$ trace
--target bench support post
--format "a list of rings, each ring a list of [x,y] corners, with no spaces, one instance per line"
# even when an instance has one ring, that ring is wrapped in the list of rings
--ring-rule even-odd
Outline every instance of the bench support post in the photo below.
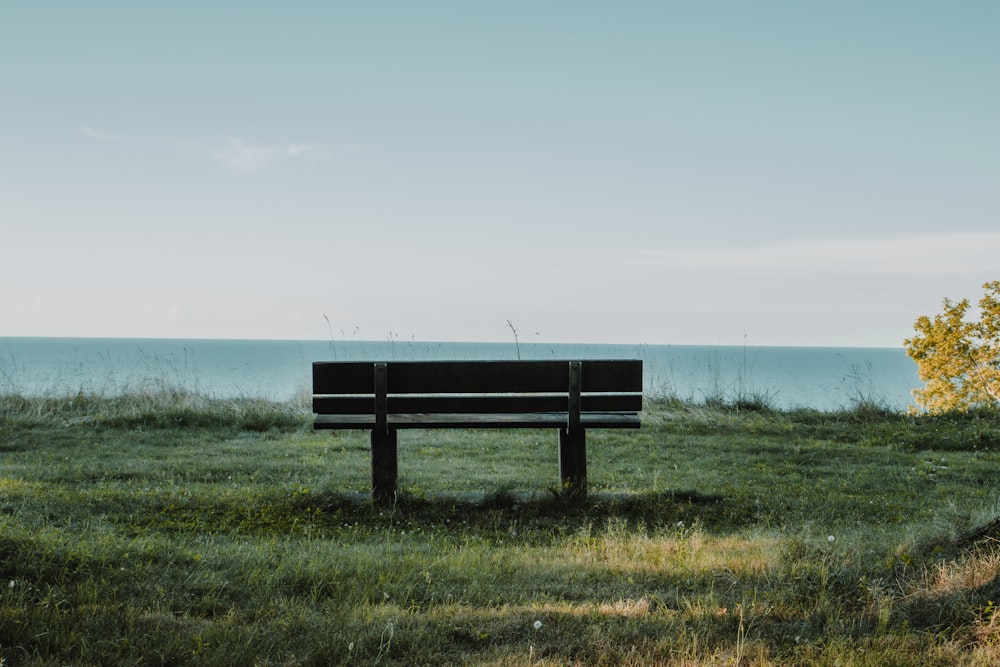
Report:
[[[372,486],[373,501],[376,506],[383,507],[394,505],[396,499],[398,470],[397,453],[397,431],[393,429],[380,433],[374,429],[371,434]]]
[[[397,448],[397,430],[388,428],[387,409],[387,364],[377,362],[374,366],[375,410],[375,422],[371,435],[372,489],[374,503],[379,506],[388,506],[396,501],[398,471]]]
[[[585,430],[581,428],[574,431],[559,429],[559,463],[562,492],[570,498],[581,499],[586,497],[587,489],[586,450]]]
[[[586,450],[585,431],[581,425],[581,402],[582,366],[579,361],[573,361],[569,363],[568,402],[567,428],[560,430],[559,443],[559,459],[562,492],[573,498],[584,498],[586,494]]]

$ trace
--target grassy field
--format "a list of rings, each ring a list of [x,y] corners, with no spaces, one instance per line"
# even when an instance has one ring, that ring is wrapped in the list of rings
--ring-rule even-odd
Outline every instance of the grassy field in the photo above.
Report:
[[[1000,415],[982,414],[931,418],[889,414],[865,405],[842,413],[786,412],[650,402],[640,431],[588,433],[591,500],[572,506],[557,494],[556,434],[531,431],[407,432],[400,435],[401,499],[393,510],[374,510],[366,495],[370,475],[366,433],[311,432],[307,407],[248,400],[222,401],[167,392],[119,397],[0,398],[0,665],[168,665],[485,664],[512,665],[983,665],[1000,663]]]

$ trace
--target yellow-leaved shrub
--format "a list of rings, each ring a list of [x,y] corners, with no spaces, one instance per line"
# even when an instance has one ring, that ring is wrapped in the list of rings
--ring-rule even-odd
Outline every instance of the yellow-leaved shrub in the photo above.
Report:
[[[943,302],[943,312],[932,317],[920,316],[915,323],[916,335],[904,341],[908,355],[917,363],[919,376],[926,386],[913,392],[916,404],[931,413],[962,411],[983,407],[1000,407],[1000,280],[983,284],[985,294],[979,302],[979,320],[966,319],[971,305],[967,298],[955,303],[946,297]]]

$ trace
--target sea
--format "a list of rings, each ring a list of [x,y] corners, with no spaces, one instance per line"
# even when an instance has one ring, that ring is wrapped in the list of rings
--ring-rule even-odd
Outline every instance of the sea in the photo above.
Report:
[[[183,390],[218,398],[260,398],[278,401],[294,400],[310,392],[312,361],[335,360],[642,359],[646,396],[671,396],[691,401],[757,399],[781,409],[808,408],[832,412],[866,402],[900,412],[913,404],[911,390],[921,386],[914,363],[901,348],[736,346],[503,343],[333,340],[315,341],[0,337],[0,393],[27,396],[58,396],[85,393],[112,395],[136,391]]]

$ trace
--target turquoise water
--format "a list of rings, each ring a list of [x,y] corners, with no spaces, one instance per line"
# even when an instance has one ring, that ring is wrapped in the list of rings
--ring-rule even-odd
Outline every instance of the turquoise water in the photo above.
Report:
[[[0,338],[0,392],[30,395],[59,395],[81,391],[113,394],[135,389],[184,388],[222,398],[245,396],[286,400],[310,389],[312,360],[500,359],[638,358],[643,360],[646,394],[671,394],[698,401],[711,397],[762,396],[779,408],[806,407],[828,410],[848,407],[858,400],[873,400],[900,411],[912,403],[911,389],[920,386],[915,365],[901,348],[832,348],[725,346],[597,345],[487,343],[436,343],[405,341],[287,341],[33,338]]]

